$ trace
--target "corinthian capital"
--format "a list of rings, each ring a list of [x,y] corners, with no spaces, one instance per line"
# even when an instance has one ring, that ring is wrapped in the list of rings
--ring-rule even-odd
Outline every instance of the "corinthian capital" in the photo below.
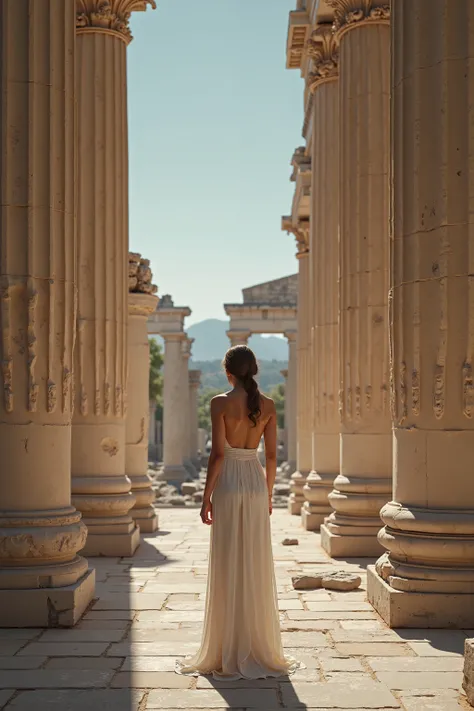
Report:
[[[343,31],[350,28],[358,23],[364,22],[387,23],[390,21],[390,5],[389,0],[328,0],[328,4],[334,9],[334,29],[337,31]]]
[[[337,78],[338,74],[338,63],[339,57],[337,40],[331,24],[327,23],[321,25],[314,30],[307,44],[307,50],[308,56],[313,60],[313,69],[308,78],[308,82],[312,92],[322,82]]]
[[[93,32],[110,32],[118,36],[128,44],[133,39],[129,23],[132,12],[145,10],[149,4],[154,10],[156,6],[155,0],[76,0],[76,29],[78,33]]]

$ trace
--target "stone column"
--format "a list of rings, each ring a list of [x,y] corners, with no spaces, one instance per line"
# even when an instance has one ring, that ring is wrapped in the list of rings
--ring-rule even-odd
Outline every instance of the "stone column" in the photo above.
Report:
[[[321,528],[321,544],[332,557],[368,556],[377,555],[381,548],[376,536],[381,525],[379,511],[391,496],[391,426],[389,402],[388,327],[388,250],[389,198],[388,177],[390,157],[389,150],[389,114],[390,48],[389,10],[385,0],[329,0],[335,12],[335,25],[340,45],[339,86],[340,136],[340,254],[339,260],[340,352],[341,469],[328,500],[335,511]]]
[[[471,69],[474,49],[474,5],[468,0],[430,2],[418,0],[407,3],[397,0],[393,3],[392,172],[393,207],[391,313],[391,371],[393,378],[393,414],[394,478],[393,499],[380,512],[385,526],[378,536],[387,551],[370,571],[368,593],[371,602],[390,626],[425,627],[474,628],[474,392],[472,366],[474,359],[474,186],[472,180],[474,165],[474,135],[472,131],[472,102],[474,79]]]
[[[120,556],[132,555],[139,544],[139,530],[129,513],[136,500],[131,491],[131,483],[125,472],[125,395],[127,367],[128,275],[128,150],[126,48],[131,39],[129,20],[132,10],[145,8],[148,1],[130,0],[77,0],[77,68],[76,75],[78,114],[78,236],[77,262],[78,282],[78,313],[75,364],[76,391],[72,433],[72,480],[73,502],[83,513],[89,532],[85,550],[89,555]]]
[[[281,467],[282,471],[287,472],[289,468],[288,459],[288,405],[289,401],[288,394],[288,369],[285,369],[280,371],[280,372],[284,379],[285,394],[284,413],[284,447],[283,462]]]
[[[191,350],[194,340],[186,336],[182,346],[182,374],[181,385],[183,390],[182,394],[183,408],[181,415],[183,430],[183,463],[189,475],[193,478],[197,478],[198,474],[191,460],[191,429],[190,406],[189,371],[189,362],[191,355]]]
[[[310,276],[313,311],[311,345],[313,377],[312,384],[312,468],[304,487],[305,503],[302,510],[302,523],[307,530],[317,530],[331,512],[328,496],[333,487],[334,480],[339,473],[340,457],[340,422],[338,404],[339,387],[338,316],[339,161],[338,53],[332,24],[321,25],[313,33],[307,45],[313,64],[309,80],[309,88],[313,95],[312,108],[312,170],[310,240]]]
[[[148,457],[150,461],[157,461],[158,457],[158,443],[157,439],[156,416],[156,402],[149,401],[149,423],[148,440],[148,444],[149,450]]]
[[[311,370],[309,346],[311,333],[311,312],[309,272],[309,251],[308,247],[309,225],[305,228],[296,230],[297,236],[298,251],[297,255],[299,268],[298,279],[298,316],[296,346],[296,387],[297,391],[296,434],[296,456],[297,471],[291,475],[291,487],[292,491],[289,501],[289,509],[292,514],[299,515],[304,501],[303,488],[311,468],[311,384]]]
[[[33,2],[26,0],[3,0],[0,6],[1,155],[0,310],[3,396],[0,400],[0,450],[3,456],[0,471],[0,627],[74,626],[94,595],[94,571],[88,571],[87,561],[76,553],[84,547],[87,533],[79,512],[71,505],[70,485],[72,389],[75,301],[74,115],[75,9],[73,0]]]
[[[189,400],[190,442],[190,456],[191,460],[197,472],[201,469],[199,454],[198,432],[199,428],[198,424],[198,392],[200,384],[201,372],[200,370],[190,370],[188,374],[189,378]]]
[[[142,532],[150,533],[158,529],[158,518],[153,505],[155,495],[148,472],[149,395],[150,354],[147,319],[156,309],[159,298],[153,294],[157,290],[151,283],[152,276],[148,261],[140,258],[140,255],[131,253],[130,257],[128,306],[129,310],[128,337],[128,361],[125,470],[132,483],[132,492],[135,496],[136,502],[130,513],[133,519]]]
[[[231,343],[231,347],[239,345],[248,345],[248,340],[251,335],[251,331],[237,331],[231,330],[226,332],[229,338]]]
[[[184,449],[183,416],[185,405],[183,394],[185,389],[182,387],[183,369],[182,345],[187,336],[184,332],[164,334],[165,343],[164,364],[163,409],[163,454],[164,466],[163,479],[177,486],[190,478],[184,466]]]
[[[304,498],[302,491],[304,483],[304,477],[298,472],[296,467],[297,449],[297,354],[296,349],[297,331],[289,331],[284,334],[288,341],[289,354],[288,365],[287,388],[286,398],[288,399],[287,409],[288,415],[287,427],[288,447],[288,469],[291,473],[291,492],[288,504],[288,509],[291,514],[300,514],[301,508]]]

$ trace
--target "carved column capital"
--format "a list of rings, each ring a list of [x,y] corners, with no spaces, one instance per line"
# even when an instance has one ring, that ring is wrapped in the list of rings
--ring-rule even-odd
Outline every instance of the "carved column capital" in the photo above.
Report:
[[[334,9],[334,22],[333,29],[339,36],[346,31],[367,22],[389,24],[390,20],[390,4],[389,0],[328,0],[328,4]]]
[[[76,29],[77,33],[96,32],[110,32],[129,44],[133,38],[129,24],[132,11],[145,11],[149,4],[154,10],[156,6],[155,0],[76,0]]]
[[[331,24],[326,22],[315,29],[307,43],[307,53],[313,62],[313,70],[308,77],[308,85],[312,94],[320,84],[328,81],[332,81],[338,78],[338,69],[339,57],[337,37]]]
[[[282,217],[282,229],[289,234],[293,234],[296,240],[297,252],[297,258],[298,258],[309,253],[309,236],[310,224],[309,220],[305,220],[299,221],[297,225],[295,225],[291,222],[291,218]]]

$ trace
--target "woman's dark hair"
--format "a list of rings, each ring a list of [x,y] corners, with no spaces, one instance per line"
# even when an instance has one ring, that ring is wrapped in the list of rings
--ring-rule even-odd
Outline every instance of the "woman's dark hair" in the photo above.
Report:
[[[245,390],[247,394],[247,407],[249,412],[248,417],[256,427],[257,421],[261,414],[261,409],[260,404],[261,398],[257,382],[254,379],[258,372],[258,365],[253,351],[245,345],[237,345],[228,350],[224,358],[223,365],[227,373],[235,377]]]

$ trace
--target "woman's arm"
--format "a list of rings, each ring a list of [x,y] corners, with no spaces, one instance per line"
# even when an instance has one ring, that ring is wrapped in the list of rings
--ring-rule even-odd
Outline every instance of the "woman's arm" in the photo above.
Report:
[[[271,412],[270,417],[264,429],[264,435],[266,468],[266,476],[269,500],[269,513],[272,514],[272,495],[276,476],[277,460],[277,428],[276,409],[273,401],[271,404]]]
[[[212,525],[212,510],[211,497],[214,490],[221,471],[224,458],[225,432],[224,413],[224,408],[225,400],[223,396],[217,396],[211,400],[211,405],[212,441],[211,452],[209,457],[207,475],[201,511],[201,518],[203,522],[208,525]]]

